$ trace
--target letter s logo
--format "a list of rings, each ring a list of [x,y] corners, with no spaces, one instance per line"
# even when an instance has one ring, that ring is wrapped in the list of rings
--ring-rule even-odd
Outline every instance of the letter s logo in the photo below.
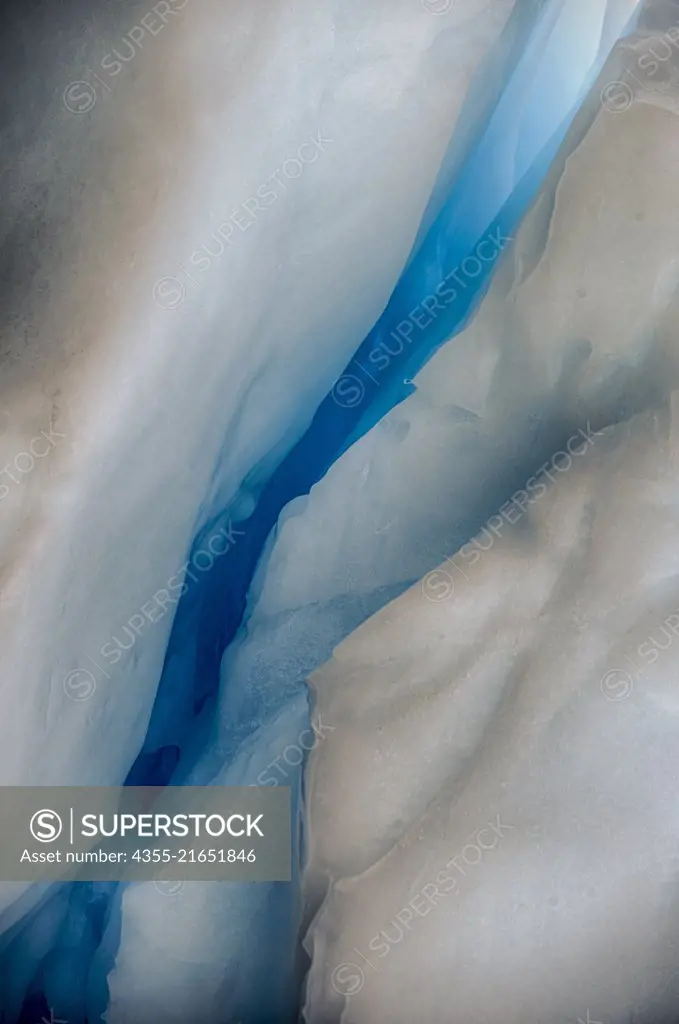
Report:
[[[58,838],[61,833],[63,826],[61,819],[57,813],[48,809],[44,809],[37,812],[32,816],[29,827],[32,835],[38,842],[52,842]]]

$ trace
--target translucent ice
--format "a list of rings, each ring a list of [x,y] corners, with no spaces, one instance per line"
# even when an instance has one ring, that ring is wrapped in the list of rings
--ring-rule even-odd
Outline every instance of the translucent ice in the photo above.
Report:
[[[213,780],[221,762],[237,746],[245,724],[277,714],[299,691],[307,674],[346,634],[456,544],[485,507],[489,511],[502,483],[501,473],[517,473],[516,448],[507,447],[506,425],[513,425],[516,446],[523,446],[524,461],[533,455],[534,439],[529,422],[554,390],[554,382],[545,383],[538,352],[535,392],[516,393],[500,372],[492,414],[475,431],[474,414],[444,405],[428,410],[420,392],[388,416],[383,424],[349,450],[309,497],[287,508],[255,582],[247,624],[224,659],[218,716],[219,740],[201,758],[190,779],[201,782]],[[158,967],[142,979],[138,934],[132,929],[122,940],[118,959],[125,970],[115,982],[114,1014],[133,1014],[141,995],[172,1015],[174,995],[163,990],[163,950],[157,952]],[[451,389],[466,389],[459,372],[465,371],[473,393],[475,372],[483,381],[489,358],[502,345],[498,333],[489,331],[485,346],[480,346],[478,370],[466,344],[458,351],[459,338],[440,353],[421,378],[446,381]],[[189,962],[206,913],[203,894],[186,891],[181,906],[172,910],[174,956]],[[229,927],[224,917],[218,949],[220,962],[205,966],[198,998],[207,1010],[238,962],[244,970],[248,961],[229,937]],[[537,261],[540,251],[543,206],[539,206],[522,231],[518,257],[508,253],[509,269],[500,269],[500,296],[507,290],[507,280],[531,245]],[[297,772],[282,759],[286,744],[280,744],[264,769],[249,775],[252,783],[284,777],[285,784],[297,782]],[[127,892],[123,906],[136,922],[145,914],[156,914],[142,888]],[[555,329],[547,359],[569,360],[569,341]],[[558,407],[542,441],[544,446],[563,426],[563,409]],[[581,413],[576,385],[568,396],[572,416]],[[545,195],[553,193],[565,162],[565,152]],[[520,330],[508,361],[522,351],[523,339]],[[489,494],[486,477],[496,475],[498,491]],[[486,455],[488,469],[477,481],[478,465]],[[264,947],[271,941],[270,930],[259,939]],[[216,913],[207,910],[214,933]],[[165,932],[170,912],[162,907]],[[293,935],[278,940],[287,949]],[[232,962],[223,951],[232,946]],[[210,960],[209,943],[202,954]],[[588,218],[580,229],[592,227]],[[465,462],[465,446],[472,453]],[[401,449],[411,457],[407,465]]]
[[[487,270],[500,272],[477,318],[418,377],[418,392],[347,452],[310,496],[288,505],[262,557],[260,538],[233,527],[254,515],[267,484],[385,307],[403,269],[398,301],[425,299],[443,257],[477,242],[504,205],[519,215],[548,162],[612,43],[635,12],[633,0],[537,0],[520,8],[510,0],[461,0],[451,5],[387,0],[229,4],[175,4],[171,20],[127,60],[123,37],[148,11],[104,4],[86,30],[61,32],[59,62],[45,54],[46,107],[22,84],[22,115],[4,131],[3,143],[17,158],[6,179],[10,216],[1,241],[11,255],[4,348],[0,556],[3,568],[0,688],[11,712],[0,719],[0,782],[24,784],[119,783],[153,767],[173,781],[263,783],[275,769],[296,790],[301,766],[284,759],[307,729],[304,680],[347,634],[474,532],[521,468],[585,414],[607,423],[638,380],[648,385],[626,408],[644,407],[668,390],[676,227],[665,197],[672,187],[670,114],[651,88],[624,118],[586,107],[514,247]],[[251,1020],[287,1012],[295,999],[295,935],[300,916],[298,887],[193,886],[173,903],[151,886],[46,891],[0,886],[0,1011],[15,1022],[35,995],[54,1001],[73,1024],[107,1009],[109,1022],[194,1019]],[[192,621],[207,612],[195,548],[220,530],[258,566],[244,625],[225,656],[219,693],[202,692],[195,678]],[[624,301],[600,307],[581,289],[604,286],[606,256],[624,262]],[[359,435],[400,397],[401,382],[386,379],[378,399],[353,425]],[[36,12],[21,42],[50,39],[55,15]],[[314,825],[309,907],[327,868]],[[443,316],[419,348],[420,364],[451,330]],[[625,203],[642,197],[634,232],[614,226]],[[650,187],[649,169],[664,144],[668,154]],[[186,612],[169,640],[180,595]],[[601,153],[605,139],[618,150],[608,164]],[[245,598],[234,582],[224,604]],[[443,214],[445,232],[426,234]],[[413,781],[429,785],[423,765]]]
[[[334,5],[313,2],[228,4],[172,4],[171,18],[135,52],[128,35],[148,12],[145,5],[100,5],[83,29],[41,8],[13,35],[19,62],[33,45],[41,56],[40,74],[22,81],[15,119],[4,127],[3,152],[13,157],[3,177],[9,213],[1,238],[6,258],[3,405],[0,553],[3,569],[0,686],[9,713],[0,719],[0,780],[5,784],[119,783],[125,779],[145,739],[179,595],[193,584],[187,557],[192,541],[225,506],[246,515],[263,480],[302,433],[320,400],[379,315],[408,257],[471,78],[501,38],[514,0],[473,0],[443,19],[408,1]],[[47,894],[12,886],[0,891],[3,930],[13,928],[34,902],[43,901],[23,940],[7,940],[6,971],[14,979],[6,1013],[11,1020],[66,911]],[[81,953],[87,963],[92,943],[84,938]],[[50,41],[59,37],[59,60],[50,51]]]

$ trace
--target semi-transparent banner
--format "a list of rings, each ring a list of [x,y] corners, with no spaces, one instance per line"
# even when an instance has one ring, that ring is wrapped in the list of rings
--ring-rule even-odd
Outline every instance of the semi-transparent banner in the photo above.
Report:
[[[291,830],[290,789],[286,787],[0,787],[0,881],[153,881],[167,883],[186,881],[289,881],[291,877]]]

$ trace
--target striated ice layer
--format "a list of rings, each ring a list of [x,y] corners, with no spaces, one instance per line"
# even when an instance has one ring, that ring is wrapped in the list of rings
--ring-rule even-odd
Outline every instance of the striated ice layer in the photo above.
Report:
[[[464,215],[464,245],[506,199],[513,203],[523,176],[543,172],[550,136],[571,116],[601,59],[634,11],[634,3],[535,2],[519,10],[508,0],[458,0],[444,18],[413,2],[224,4],[181,5],[160,36],[96,91],[92,110],[78,107],[90,94],[68,86],[114,47],[147,10],[106,4],[84,36],[61,37],[63,64],[45,66],[50,98],[45,112],[25,88],[25,106],[45,119],[24,134],[12,125],[6,139],[23,157],[8,185],[14,216],[3,239],[32,295],[8,288],[9,328],[4,339],[2,456],[20,475],[2,485],[0,551],[3,575],[0,688],[12,713],[0,721],[0,782],[28,783],[121,783],[145,742],[166,752],[194,694],[181,692],[168,704],[156,699],[176,602],[192,586],[186,563],[193,539],[222,531],[229,545],[258,545],[235,525],[248,518],[273,470],[308,426],[315,409],[383,310],[406,263],[424,298],[432,263],[421,243],[426,226],[441,210]],[[308,500],[310,544],[294,535],[294,516],[305,502],[287,509],[272,557],[273,535],[250,596],[248,622],[226,657],[215,722],[197,722],[180,769],[192,780],[299,785],[298,753],[307,750],[303,681],[338,641],[466,537],[495,501],[470,481],[471,510],[437,505],[469,484],[454,448],[430,461],[431,438],[474,421],[491,363],[501,366],[489,341],[461,399],[431,387],[421,428],[421,394],[409,400],[406,426],[396,413],[345,458]],[[46,892],[0,887],[0,1010],[13,1022],[36,984],[73,1024],[107,1010],[106,976],[110,973],[109,1021],[143,1024],[149,1019],[268,1020],[293,1000],[298,889],[187,886],[176,903],[146,885],[115,893],[91,886]],[[557,359],[526,397],[535,408],[561,394],[618,397],[638,377],[633,346],[647,327],[632,335],[621,381],[609,390],[606,374],[580,391],[563,383],[572,350],[565,326],[549,338]],[[491,429],[529,437],[516,410],[523,390],[509,373],[506,392],[488,422],[486,467],[501,491],[500,462],[516,455],[509,443],[491,458]],[[526,247],[504,261],[522,276],[538,258],[549,219],[543,206],[533,217]],[[487,151],[470,127],[478,117],[506,155],[489,191],[481,174],[470,187]],[[417,511],[396,475],[405,469],[422,484]],[[669,386],[659,364],[642,405]],[[670,310],[671,270],[652,295]],[[663,353],[662,318],[643,352]],[[533,334],[524,356],[542,368],[540,340]],[[485,326],[490,335],[507,319],[502,302]],[[384,490],[373,510],[367,481],[382,477]],[[398,397],[385,385],[378,415]],[[426,436],[417,453],[403,442]],[[341,513],[355,500],[351,521]]]
[[[305,1021],[368,1024],[377,1020],[518,1024],[523,1021],[674,1021],[679,990],[675,963],[679,933],[674,912],[679,824],[675,795],[679,772],[679,700],[677,696],[679,573],[679,405],[676,393],[667,404],[618,426],[575,436],[553,484],[543,472],[513,497],[500,523],[492,521],[470,543],[353,634],[312,678],[316,714],[334,728],[311,754],[307,781],[309,849],[307,912],[319,908],[306,937],[311,958]]]
[[[240,1021],[292,1020],[297,993],[295,969],[296,944],[279,940],[290,933],[291,922],[300,920],[298,871],[293,868],[293,884],[185,883],[177,894],[148,883],[125,887],[122,896],[120,927],[120,949],[109,979],[110,1003],[107,1010],[108,1021],[146,1022],[161,1019],[171,1024],[185,1024],[191,1020]],[[254,732],[235,757],[212,781],[215,785],[234,786],[251,785],[284,748],[299,749],[300,736],[309,728],[307,702],[301,694],[280,713]],[[293,795],[293,831],[298,828],[298,794]],[[293,864],[300,862],[295,831]]]
[[[40,84],[22,83],[18,116],[3,131],[3,145],[15,157],[4,178],[10,214],[1,239],[10,271],[3,300],[8,312],[3,339],[3,417],[0,458],[15,476],[2,476],[0,538],[2,577],[0,692],[12,713],[0,720],[0,780],[5,784],[114,784],[124,781],[145,739],[178,599],[194,585],[187,564],[193,537],[211,529],[222,510],[230,510],[211,551],[249,542],[235,524],[249,515],[263,481],[304,431],[316,407],[383,309],[412,248],[472,77],[491,55],[506,58],[504,34],[514,0],[469,0],[441,18],[409,0],[335,5],[317,2],[226,4],[175,4],[166,26],[128,61],[114,61],[131,50],[124,37],[148,13],[145,5],[103,4],[80,32],[41,8],[17,44],[45,55]],[[93,931],[83,908],[106,898],[88,888],[88,897],[4,886],[0,888],[0,1010],[16,1021],[26,991],[41,977],[53,995],[68,999],[69,1021],[102,1011],[102,984],[71,984],[76,959],[84,976],[95,948],[103,944],[97,970],[106,970],[120,922],[99,912]],[[59,38],[59,62],[48,51],[53,38]]]
[[[347,452],[309,496],[286,508],[253,585],[246,624],[224,658],[215,739],[198,761],[188,781],[210,782],[257,722],[274,718],[300,692],[306,676],[349,632],[459,543],[493,506],[505,483],[502,475],[521,474],[517,451],[526,463],[561,434],[570,420],[615,404],[638,377],[623,351],[614,354],[611,365],[622,373],[620,382],[609,390],[597,379],[582,403],[589,353],[573,348],[561,323],[545,340],[546,352],[526,340],[536,294],[550,304],[548,272],[525,303],[503,367],[498,366],[503,339],[495,328],[505,315],[497,311],[515,277],[520,280],[528,253],[536,266],[544,254],[544,203],[552,204],[569,154],[594,119],[593,134],[605,132],[592,104],[582,117],[541,198],[500,267],[498,280],[484,306],[495,303],[493,319],[478,342],[456,338],[418,379],[418,392]],[[132,1019],[151,1003],[171,1016],[175,1011],[175,989],[163,987],[164,949],[147,949],[154,925],[172,942],[174,964],[191,962],[196,941],[201,948],[201,968],[191,983],[191,967],[184,973],[198,1007],[213,1013],[215,994],[247,966],[216,903],[206,902],[203,891],[186,888],[180,905],[168,907],[138,886],[123,893],[123,928],[115,972],[110,976],[112,1020]],[[302,722],[299,736],[276,743],[261,768],[251,765],[250,783],[299,785],[298,764],[306,723]],[[458,392],[469,400],[489,382],[489,362],[496,370],[487,420],[456,401]],[[588,215],[575,222],[574,210],[567,205],[555,216],[561,237],[568,224],[580,232],[584,251],[593,222]],[[568,162],[574,168],[571,189],[584,188],[586,157],[579,154]],[[562,268],[574,293],[580,285],[578,262],[569,253]],[[258,940],[267,951],[273,939],[286,949],[294,942],[294,932],[272,937],[271,929]],[[212,945],[199,943],[209,915],[209,935],[222,937]],[[240,1007],[225,1000],[227,1019],[238,1019]],[[545,434],[536,445],[535,427],[545,412]],[[323,716],[317,725],[319,736],[336,727]],[[548,416],[544,407],[562,391],[563,398]],[[590,149],[600,153],[602,136]],[[488,476],[495,477],[495,490],[488,487]],[[626,200],[616,196],[618,213]],[[296,924],[293,907],[287,924]],[[667,244],[675,245],[668,227]],[[530,383],[533,362],[536,380]]]
[[[303,514],[286,522],[288,551],[328,534],[333,494],[352,493],[337,558],[329,543],[315,550],[320,602],[350,584],[359,593],[394,584],[425,572],[447,544],[448,560],[359,629],[312,678],[317,714],[332,730],[313,751],[307,779],[309,860],[304,885],[310,956],[306,1018],[310,1023],[430,1020],[472,1023],[675,1020],[677,931],[673,917],[678,827],[672,796],[678,775],[674,647],[679,632],[676,529],[677,417],[677,218],[667,210],[678,184],[673,154],[679,138],[679,75],[669,44],[679,31],[679,5],[655,4],[643,13],[638,32],[621,47],[597,86],[595,120],[565,164],[557,164],[470,327],[417,377],[417,393],[344,456],[312,494]],[[362,507],[374,509],[373,488],[391,494],[396,516],[374,516],[370,526],[385,535],[383,560],[365,564],[369,530],[362,531]],[[294,605],[297,585],[281,556],[278,567]],[[572,137],[581,137],[586,110]]]
[[[625,24],[631,28],[630,14],[638,9],[635,3],[585,5],[570,2],[541,4],[539,13],[500,98],[420,248],[416,259],[405,271],[383,315],[357,353],[352,365],[356,377],[343,377],[334,388],[337,401],[349,403],[358,384],[373,397],[349,443],[382,417],[392,406],[412,392],[412,378],[441,343],[457,332],[474,308],[497,263],[496,240],[511,237],[538,190],[570,124]]]
[[[30,296],[15,295],[5,345],[3,460],[29,452],[2,493],[3,631],[2,689],[16,713],[0,723],[1,781],[74,783],[122,780],[143,739],[174,607],[151,629],[139,628],[133,648],[120,657],[130,619],[167,581],[176,604],[187,549],[215,505],[226,506],[265,459],[268,470],[303,431],[321,397],[379,314],[410,251],[470,76],[500,33],[513,5],[511,0],[473,0],[462,19],[470,31],[459,39],[452,22],[400,0],[395,4],[346,5],[340,13],[317,3],[262,5],[187,4],[96,103],[89,118],[73,116],[57,92],[50,114],[64,129],[28,148],[9,191],[16,204],[13,244],[17,269],[33,269],[37,280]],[[106,48],[92,31],[66,65],[52,70],[56,87]],[[86,680],[64,678],[73,670],[91,671],[98,692],[87,702],[71,699]],[[47,221],[37,253],[26,217],[34,205]],[[266,205],[248,209],[242,204],[257,194]],[[73,223],[61,232],[65,207]],[[41,746],[40,759],[24,736]]]
[[[588,423],[609,423],[660,401],[677,382],[678,356],[674,328],[679,271],[678,216],[669,207],[679,179],[673,156],[679,137],[679,121],[648,95],[619,117],[598,105],[591,126],[583,130],[590,111],[584,110],[530,213],[504,253],[487,296],[468,328],[441,349],[415,379],[416,391],[343,455],[306,499],[287,509],[281,520],[258,603],[250,622],[261,630],[263,621],[297,624],[303,614],[329,623],[353,601],[367,603],[379,590],[405,586],[458,547],[571,431]],[[616,56],[601,81],[620,74]]]

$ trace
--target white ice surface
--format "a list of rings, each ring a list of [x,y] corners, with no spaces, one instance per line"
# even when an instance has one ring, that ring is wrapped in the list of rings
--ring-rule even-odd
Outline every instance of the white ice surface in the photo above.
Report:
[[[313,651],[305,651],[304,637],[318,637],[329,648],[341,639],[345,621],[380,596],[376,592],[405,586],[459,546],[570,432],[592,423],[607,423],[659,402],[677,382],[678,355],[673,329],[679,273],[679,217],[671,202],[679,183],[675,154],[679,140],[676,116],[642,97],[622,116],[600,107],[599,88],[620,71],[616,53],[531,210],[504,257],[484,302],[468,328],[442,348],[416,379],[417,391],[341,457],[308,497],[290,505],[283,514],[269,558],[261,568],[246,632],[225,663],[231,695],[240,688],[270,689],[275,699],[281,687],[308,671]],[[279,664],[280,678],[270,684]]]
[[[0,690],[11,713],[0,720],[0,780],[4,783],[114,783],[121,782],[142,742],[169,634],[171,615],[146,630],[126,659],[106,676],[88,660],[177,572],[206,509],[227,501],[253,466],[277,458],[302,432],[320,399],[381,310],[411,247],[472,74],[500,32],[514,4],[508,0],[466,0],[440,19],[411,2],[329,5],[308,2],[226,5],[212,1],[187,6],[99,96],[86,117],[64,110],[62,90],[115,45],[147,9],[131,9],[89,29],[86,40],[66,39],[70,66],[51,71],[54,100],[35,139],[29,141],[11,189],[18,224],[34,207],[43,218],[32,297],[17,296],[4,346],[2,463],[10,464],[42,432],[56,431],[54,448],[0,498],[1,636]],[[349,542],[348,573],[319,561],[319,543],[296,557],[300,585],[274,576],[258,611],[265,648],[271,619],[320,601],[322,616],[299,620],[304,636],[311,625],[320,639],[295,671],[291,693],[306,671],[372,608],[361,600],[378,586],[400,585],[423,571],[439,537],[455,536],[436,503],[467,482],[461,471],[452,485],[436,459],[411,462],[424,475],[418,511],[408,505],[395,532],[389,521],[404,492],[384,477],[377,525],[364,487],[366,444],[384,468],[409,428],[396,414],[360,447],[359,470],[346,478],[361,521],[354,550],[343,519],[339,559]],[[149,886],[125,893],[121,952],[113,976],[111,1021],[129,1019],[152,1003],[169,1021],[178,1006],[215,1006],[223,984],[239,972],[236,958],[223,967],[224,939],[240,920],[244,936],[257,909],[236,895],[220,906],[207,892],[177,909],[149,901]],[[318,130],[332,143],[249,229],[192,284],[178,309],[162,309],[153,300],[154,284],[183,266],[219,225]],[[616,36],[633,4],[591,4],[574,46]],[[640,324],[661,324],[673,283],[671,268],[653,293],[656,306]],[[63,681],[75,670],[93,672],[96,693],[84,702]],[[294,704],[276,722],[278,744],[297,723]],[[551,365],[537,397],[551,396],[558,374]],[[420,553],[402,562],[410,530]],[[168,956],[175,958],[176,986],[167,986]],[[234,942],[244,962],[254,954],[242,939]],[[554,331],[554,351],[563,353],[565,331]],[[660,234],[676,232],[670,208]],[[432,416],[433,397],[411,422]],[[356,608],[343,609],[344,594],[358,594]],[[3,908],[17,891],[0,889]],[[640,336],[629,334],[632,363]],[[446,392],[443,405],[466,405]],[[17,906],[2,921],[4,928],[20,913]],[[308,508],[323,511],[315,490]],[[384,529],[385,541],[375,546],[375,528]],[[326,605],[340,596],[336,617]],[[588,395],[599,395],[596,374]],[[215,941],[198,943],[203,929]],[[445,413],[437,430],[451,427]]]
[[[285,939],[287,922],[272,900],[274,886],[263,884],[227,884],[219,882],[186,883],[177,895],[159,891],[154,884],[134,884],[123,892],[121,950],[108,980],[111,999],[106,1019],[130,1024],[161,1019],[169,1024],[183,1024],[194,1019],[221,1021],[260,1019],[251,1015],[264,991],[268,1005],[290,1006],[297,947]],[[215,785],[236,786],[252,784],[283,748],[298,746],[300,735],[308,730],[308,705],[302,693],[279,714],[251,736],[237,757],[212,780]],[[272,932],[279,932],[281,943],[271,942]]]
[[[306,1020],[352,1024],[379,1020],[517,1024],[528,1019],[548,1022],[672,1020],[677,1004],[676,851],[679,706],[676,695],[679,414],[676,397],[662,399],[677,385],[677,219],[668,209],[677,187],[678,91],[674,62],[634,86],[633,102],[622,115],[604,109],[558,179],[555,204],[548,191],[527,220],[472,325],[417,377],[418,392],[343,458],[313,493],[303,515],[286,523],[278,543],[299,547],[314,529],[327,533],[332,487],[355,496],[336,563],[326,545],[316,553],[319,601],[342,592],[350,573],[357,592],[404,579],[431,555],[423,540],[451,537],[450,560],[353,634],[312,679],[320,718],[333,729],[313,753],[308,774],[309,858],[305,887],[310,969]],[[556,475],[557,484],[510,524],[500,519],[459,551],[465,528],[511,496],[576,432],[655,405],[659,408],[595,437],[588,451]],[[395,547],[364,572],[361,495],[390,487],[398,516],[373,520]],[[641,33],[624,48],[626,69],[638,72],[651,40]],[[491,851],[487,829],[498,817],[510,826]],[[676,10],[667,5],[654,33],[679,23]],[[523,466],[523,477],[503,476],[508,465]],[[295,605],[296,581],[289,577],[289,605]],[[415,496],[438,495],[423,508]]]
[[[305,1019],[311,1022],[430,1021],[434,1024],[517,1024],[529,1019],[561,1024],[580,1018],[622,1024],[636,1011],[640,1020],[670,1020],[679,996],[676,968],[679,933],[676,917],[679,755],[679,700],[677,696],[679,573],[679,401],[595,435],[571,467],[497,534],[482,534],[467,557],[461,552],[356,631],[312,678],[319,716],[334,729],[313,751],[307,776],[310,850],[307,896],[311,913],[331,885],[306,939],[312,958]]]
[[[104,674],[100,649],[184,564],[188,547],[208,508],[227,503],[247,474],[273,451],[278,459],[305,428],[316,406],[382,309],[407,257],[472,73],[500,34],[514,0],[473,0],[443,19],[406,0],[336,5],[315,2],[226,4],[211,0],[185,5],[114,79],[100,65],[147,10],[145,6],[98,14],[83,37],[62,33],[60,66],[46,66],[50,103],[24,138],[19,117],[6,136],[18,160],[6,183],[15,218],[6,227],[18,263],[31,278],[31,290],[13,295],[5,334],[0,464],[27,466],[32,440],[54,429],[50,453],[0,491],[1,642],[0,691],[11,712],[0,719],[0,781],[5,784],[121,783],[142,743],[165,652],[173,611],[145,630],[125,658]],[[216,252],[212,233],[234,212],[247,225],[242,205],[318,132],[331,141],[298,179],[284,179],[275,199],[204,271],[193,268],[190,255],[206,243]],[[73,80],[90,79],[85,67],[100,72],[95,107],[88,113],[70,113],[61,98]],[[171,275],[186,284],[186,297],[176,309],[161,308],[154,300],[155,283]],[[27,92],[24,113],[30,124],[36,108]],[[79,698],[93,681],[97,690],[88,700]],[[177,266],[191,268],[195,285]]]
[[[612,267],[601,266],[601,253],[617,245],[615,260],[631,259],[630,279],[643,270],[637,294],[646,303],[639,317],[648,326],[662,321],[669,296],[651,297],[643,290],[677,251],[676,219],[660,220],[675,178],[669,163],[662,188],[648,186],[649,168],[658,158],[656,149],[644,160],[629,124],[604,111],[564,171],[562,158],[508,256],[478,317],[463,336],[450,343],[418,378],[418,392],[341,458],[308,498],[292,504],[282,517],[270,558],[263,563],[253,590],[248,624],[224,660],[221,723],[223,736],[232,735],[233,721],[254,707],[262,716],[277,714],[321,657],[386,600],[385,595],[434,566],[444,550],[455,551],[468,525],[491,511],[502,486],[502,475],[529,461],[535,451],[533,423],[538,414],[546,417],[544,448],[570,424],[585,427],[588,415],[605,418],[639,379],[645,355],[641,329],[618,341],[618,324],[630,327],[613,294],[601,314],[592,300],[586,307],[575,343],[565,312],[549,324],[550,303],[559,311],[574,302],[585,278],[594,290],[611,281]],[[163,991],[164,946],[155,953],[147,948],[152,929],[172,935],[173,963],[199,1005],[214,1006],[212,993],[248,961],[229,939],[229,922],[218,925],[219,905],[207,906],[202,893],[184,892],[181,907],[164,905],[136,887],[123,894],[123,935],[111,983],[113,1020],[133,1019],[137,1009],[153,1002],[165,1013],[173,1013],[174,989]],[[657,245],[649,262],[646,242],[627,230],[631,198],[648,206]],[[578,205],[598,173],[608,174],[607,207],[599,220]],[[204,755],[192,779],[203,782],[215,778],[226,741]],[[199,941],[209,914],[209,935],[222,935],[214,950]],[[642,405],[657,398],[659,373],[639,400]],[[545,216],[556,190],[558,194],[546,248]],[[193,973],[191,966],[195,941],[208,961]],[[405,770],[426,778],[422,765],[404,757]],[[535,277],[522,296],[519,285],[528,264]],[[507,307],[516,306],[514,329],[507,338]],[[273,775],[267,770],[250,776],[251,783]],[[349,832],[345,841],[360,848],[363,842]],[[286,747],[281,741],[271,753],[270,761]],[[645,125],[649,110],[635,115]],[[311,840],[324,843],[321,830]],[[659,134],[658,122],[647,130]],[[611,348],[608,331],[617,339]]]

